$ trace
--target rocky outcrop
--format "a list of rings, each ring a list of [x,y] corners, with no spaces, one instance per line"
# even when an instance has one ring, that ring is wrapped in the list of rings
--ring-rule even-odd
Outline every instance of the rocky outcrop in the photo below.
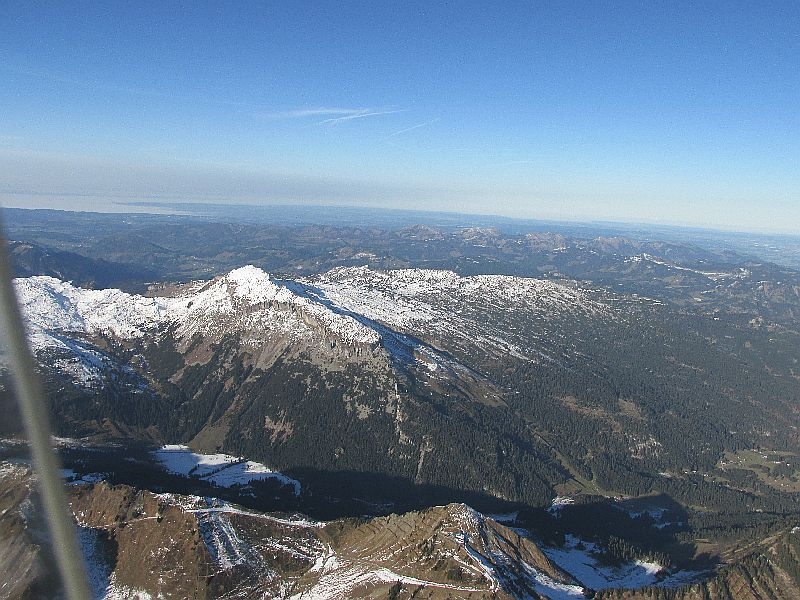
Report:
[[[57,595],[60,586],[58,580],[54,575],[55,569],[52,557],[49,551],[48,534],[34,489],[35,480],[31,468],[25,464],[0,462],[0,599],[33,598],[48,598]]]

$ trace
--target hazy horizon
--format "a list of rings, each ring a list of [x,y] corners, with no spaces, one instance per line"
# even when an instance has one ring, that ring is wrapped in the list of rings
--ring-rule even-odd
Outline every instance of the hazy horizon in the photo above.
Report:
[[[344,204],[277,203],[253,204],[198,202],[173,202],[132,200],[82,204],[74,198],[48,199],[18,202],[11,205],[0,203],[0,211],[7,209],[32,210],[49,210],[75,213],[166,216],[207,218],[214,222],[240,222],[243,215],[233,216],[236,211],[256,210],[243,220],[268,223],[282,221],[268,216],[270,212],[282,210],[296,220],[298,210],[304,215],[297,223],[332,225],[329,211],[340,216],[362,212],[366,218],[362,221],[349,220],[348,225],[381,227],[379,215],[386,214],[386,227],[401,221],[403,225],[420,225],[458,227],[500,227],[504,226],[543,228],[550,226],[555,229],[578,227],[607,229],[623,233],[638,230],[655,234],[659,231],[682,231],[686,233],[711,233],[736,235],[775,236],[800,240],[800,232],[789,230],[726,228],[712,225],[678,223],[659,221],[631,221],[604,219],[511,217],[488,212],[482,213]]]
[[[6,83],[0,91],[0,203],[9,206],[108,211],[121,201],[333,205],[497,215],[525,219],[663,224],[734,231],[800,233],[800,116],[795,105],[800,93],[800,26],[793,3],[613,6],[511,3],[496,7],[469,2],[450,7],[423,3],[389,7],[346,2],[335,6],[313,3],[229,5],[194,4],[186,10],[157,3],[72,6],[11,1],[0,29],[0,70]]]

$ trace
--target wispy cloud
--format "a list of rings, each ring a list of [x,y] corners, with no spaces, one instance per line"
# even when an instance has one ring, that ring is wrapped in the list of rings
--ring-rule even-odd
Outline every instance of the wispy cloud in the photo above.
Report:
[[[406,128],[394,132],[388,135],[384,139],[386,140],[403,134],[420,128],[428,126],[441,120],[438,116],[437,118]]]
[[[297,120],[326,117],[318,122],[318,124],[335,124],[357,119],[404,112],[403,110],[391,109],[344,107],[305,107],[303,108],[294,109],[283,111],[276,111],[262,114],[265,118],[280,120]]]
[[[351,120],[398,113],[405,112],[404,110],[369,110],[365,111],[341,116],[333,117],[320,121],[320,124],[336,124]]]
[[[301,119],[313,117],[321,117],[325,116],[332,117],[339,117],[363,114],[371,109],[357,108],[331,107],[308,107],[297,109],[264,113],[265,117],[276,119]]]

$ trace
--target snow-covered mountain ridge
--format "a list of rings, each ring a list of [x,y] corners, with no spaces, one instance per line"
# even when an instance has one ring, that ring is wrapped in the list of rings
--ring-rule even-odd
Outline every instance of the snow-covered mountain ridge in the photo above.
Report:
[[[613,317],[612,306],[592,298],[585,291],[547,280],[499,275],[460,276],[452,271],[413,269],[378,271],[363,267],[335,268],[312,280],[319,293],[337,306],[380,322],[396,330],[415,335],[424,332],[431,336],[450,338],[455,346],[466,352],[474,345],[528,358],[539,357],[547,345],[546,339],[558,334],[549,324],[562,317],[606,320]]]
[[[375,346],[380,342],[387,326],[404,334],[445,334],[471,342],[479,342],[519,355],[531,352],[524,346],[530,335],[516,335],[503,323],[496,325],[486,321],[485,314],[491,309],[501,316],[507,311],[523,312],[527,319],[541,320],[562,312],[603,318],[609,315],[609,306],[588,298],[584,292],[553,282],[526,278],[487,275],[463,277],[449,271],[420,270],[374,271],[366,267],[335,269],[319,277],[289,281],[276,280],[254,266],[245,266],[213,280],[185,285],[176,295],[147,297],[114,290],[86,290],[51,277],[41,276],[15,279],[15,286],[35,350],[53,348],[68,349],[63,336],[109,336],[121,339],[137,339],[166,326],[174,326],[180,338],[190,340],[194,335],[217,336],[227,332],[241,332],[247,340],[257,341],[272,332],[301,337],[311,328],[319,327],[344,344]]]
[[[51,277],[39,276],[14,280],[22,311],[26,318],[34,348],[64,347],[60,334],[106,335],[124,339],[139,338],[165,325],[176,325],[180,336],[188,339],[196,334],[213,335],[221,330],[251,332],[260,329],[278,329],[286,332],[302,330],[301,319],[291,317],[292,313],[300,312],[316,320],[344,341],[353,344],[376,344],[379,340],[378,334],[347,315],[337,314],[321,304],[297,295],[272,280],[268,274],[252,266],[246,266],[210,281],[191,284],[174,297],[148,297],[130,294],[117,290],[86,290]]]

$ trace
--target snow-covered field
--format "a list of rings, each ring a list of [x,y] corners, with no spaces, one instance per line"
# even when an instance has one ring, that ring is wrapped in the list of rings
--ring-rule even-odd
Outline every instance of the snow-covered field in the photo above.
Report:
[[[170,473],[201,479],[220,487],[231,487],[235,485],[244,485],[257,480],[274,479],[284,485],[293,486],[295,495],[299,495],[301,491],[301,486],[300,482],[257,462],[250,461],[224,454],[199,454],[192,451],[186,446],[180,445],[167,445],[153,452],[157,461]]]
[[[573,318],[583,316],[604,319],[613,318],[611,306],[593,299],[585,291],[550,281],[531,278],[495,275],[460,276],[452,271],[413,269],[377,271],[364,267],[339,267],[312,279],[301,281],[308,286],[305,293],[346,311],[380,323],[399,332],[414,335],[424,332],[428,335],[456,339],[465,347],[476,345],[523,358],[550,358],[543,350],[547,336],[553,334],[544,327],[555,315]]]
[[[685,571],[669,572],[657,563],[637,560],[629,562],[617,567],[603,566],[596,557],[599,548],[593,544],[567,534],[564,547],[543,547],[543,551],[551,561],[570,574],[587,587],[597,590],[614,588],[637,589],[645,586],[674,587],[688,584],[701,578],[705,573],[696,571]]]

